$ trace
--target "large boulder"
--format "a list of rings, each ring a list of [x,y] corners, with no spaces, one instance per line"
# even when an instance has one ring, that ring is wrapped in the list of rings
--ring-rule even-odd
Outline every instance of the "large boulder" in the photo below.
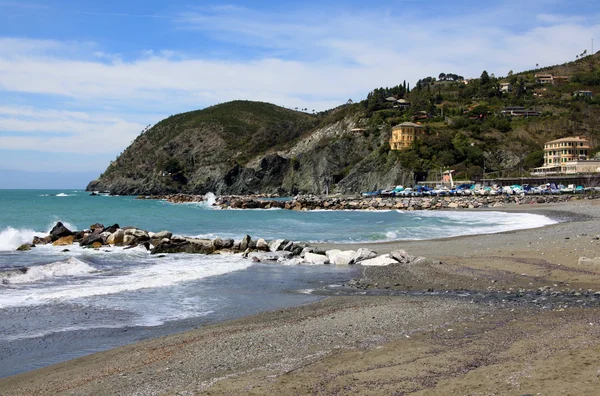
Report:
[[[73,235],[69,235],[71,236],[67,236],[57,239],[59,240],[54,241],[52,245],[55,246],[65,246],[73,244],[75,236]]]
[[[104,232],[106,232],[111,233],[111,234],[116,232],[120,228],[118,224],[114,224],[108,227],[104,228]]]
[[[277,240],[272,240],[269,244],[269,249],[270,251],[274,251],[283,250],[282,248],[284,247],[286,242],[288,242],[284,239],[275,239]]]
[[[63,237],[73,235],[74,233],[63,225],[62,222],[57,222],[57,223],[52,229],[49,234],[51,237],[53,242]]]
[[[118,245],[123,244],[125,235],[124,230],[120,229],[117,229],[116,231],[109,235],[107,239],[106,240],[107,244],[114,245]]]
[[[268,251],[270,250],[269,245],[263,238],[259,238],[256,243],[256,248],[259,250],[264,251]]]
[[[30,251],[34,245],[30,244],[22,244],[15,250],[20,251]]]
[[[330,262],[329,258],[325,255],[322,255],[309,252],[304,253],[304,259],[306,263],[313,264],[329,264]]]
[[[95,224],[91,224],[89,228],[92,233],[101,233],[103,232],[105,228],[104,225],[100,224],[101,223],[97,223]]]
[[[174,253],[181,253],[204,254],[211,254],[215,251],[215,247],[212,243],[202,242],[192,242],[188,241],[178,242],[174,242],[171,240],[164,240],[151,250],[151,254]]]
[[[80,242],[80,246],[91,246],[95,243],[97,242],[101,244],[105,243],[104,239],[102,235],[97,233],[91,233],[84,237]]]
[[[399,262],[399,263],[406,264],[410,262],[411,261],[411,257],[405,250],[401,249],[393,251],[390,253],[390,257]]]
[[[327,252],[327,256],[329,257],[331,264],[340,265],[345,265],[354,264],[355,260],[356,252],[351,250],[345,251],[336,250],[332,250]]]
[[[393,264],[397,264],[398,262],[394,259],[389,256],[391,255],[385,254],[387,255],[377,256],[377,257],[361,261],[360,264],[364,266],[387,266]]]
[[[370,259],[377,257],[377,253],[374,251],[370,249],[366,248],[360,248],[356,253],[355,257],[353,262],[356,263],[362,262],[362,261]]]
[[[155,233],[154,238],[157,239],[161,240],[166,238],[167,239],[172,239],[170,238],[174,235],[170,232],[165,230],[166,231],[162,231]]]
[[[240,251],[244,251],[249,248],[251,241],[251,237],[248,235],[247,235],[243,237],[240,243]]]
[[[33,244],[36,245],[43,245],[52,242],[52,236],[50,235],[47,236],[42,238],[37,236],[34,236],[33,240]]]

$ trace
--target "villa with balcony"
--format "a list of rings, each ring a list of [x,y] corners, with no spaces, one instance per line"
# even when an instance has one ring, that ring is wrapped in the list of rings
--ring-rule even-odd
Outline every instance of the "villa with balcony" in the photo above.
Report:
[[[571,137],[563,138],[547,142],[544,147],[544,166],[534,169],[533,175],[540,175],[561,174],[572,173],[576,171],[582,172],[590,168],[585,164],[591,153],[591,146],[589,140],[583,137],[577,136]]]

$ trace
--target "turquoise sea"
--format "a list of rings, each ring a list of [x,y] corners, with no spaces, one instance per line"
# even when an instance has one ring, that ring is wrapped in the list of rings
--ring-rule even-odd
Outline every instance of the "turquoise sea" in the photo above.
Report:
[[[539,215],[478,211],[467,212],[449,211],[404,212],[400,211],[324,211],[300,212],[281,210],[218,210],[207,204],[171,204],[163,201],[137,200],[133,197],[90,196],[88,192],[73,190],[0,190],[0,346],[0,377],[6,376],[147,338],[189,329],[206,324],[318,300],[324,294],[334,294],[341,283],[359,275],[359,266],[313,266],[254,263],[237,255],[211,256],[174,254],[163,257],[152,256],[141,248],[126,250],[115,248],[92,250],[72,246],[67,253],[63,248],[42,245],[28,252],[15,252],[18,245],[31,241],[34,235],[44,236],[58,220],[73,230],[81,230],[95,223],[107,225],[134,226],[151,231],[169,230],[176,234],[191,236],[239,238],[247,234],[255,238],[284,238],[296,241],[349,243],[437,238],[471,234],[492,233],[516,229],[538,227],[554,223],[551,219]]]

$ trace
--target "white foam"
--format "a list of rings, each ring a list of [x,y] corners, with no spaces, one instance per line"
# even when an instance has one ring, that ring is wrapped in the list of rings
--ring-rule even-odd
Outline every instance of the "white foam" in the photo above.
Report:
[[[0,276],[4,284],[21,284],[38,282],[43,280],[60,277],[81,276],[89,274],[96,271],[95,268],[73,257],[66,260],[38,266],[30,267],[25,273],[19,272],[12,272],[6,273],[6,276]]]
[[[204,196],[204,201],[206,206],[211,208],[216,201],[216,197],[214,193],[210,192]]]
[[[71,195],[63,193],[58,193],[60,194],[56,194],[56,197],[67,197],[71,196]]]
[[[177,284],[223,274],[247,268],[253,265],[252,261],[245,259],[238,255],[233,256],[199,256],[193,257],[183,254],[173,254],[163,258],[156,264],[157,258],[152,258],[152,264],[138,265],[132,268],[130,272],[122,275],[95,277],[89,277],[83,282],[71,282],[63,284],[24,290],[13,290],[4,293],[0,288],[0,308],[29,305],[40,305],[66,301],[83,298],[108,295],[147,289],[173,286]]]
[[[0,231],[0,251],[13,251],[23,244],[32,242],[34,236],[38,235],[41,236],[47,235],[47,233],[41,232],[37,232],[33,230],[27,229],[17,229],[10,227]]]

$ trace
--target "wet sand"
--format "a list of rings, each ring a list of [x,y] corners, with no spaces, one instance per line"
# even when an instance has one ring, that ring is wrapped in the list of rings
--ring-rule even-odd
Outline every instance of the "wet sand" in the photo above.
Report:
[[[334,297],[312,304],[266,313],[123,347],[0,380],[0,394],[14,395],[83,394],[359,394],[440,394],[500,395],[529,394],[595,394],[600,387],[600,294],[600,264],[580,262],[579,257],[600,257],[600,201],[575,201],[556,205],[506,206],[500,210],[538,213],[569,221],[538,229],[436,240],[374,244],[370,246],[381,254],[401,247],[413,255],[429,258],[412,264],[366,269],[357,284],[360,295]]]

